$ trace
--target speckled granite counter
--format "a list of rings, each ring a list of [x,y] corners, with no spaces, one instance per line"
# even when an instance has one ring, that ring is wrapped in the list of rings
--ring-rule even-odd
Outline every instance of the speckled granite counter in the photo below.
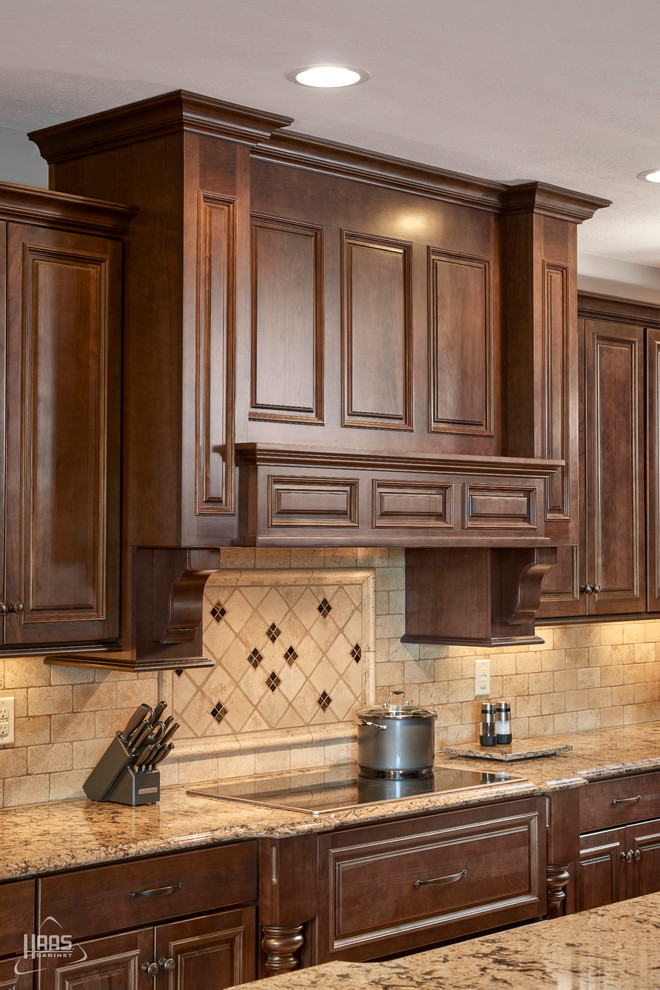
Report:
[[[333,962],[268,979],[268,990],[409,990],[500,990],[505,987],[514,990],[652,990],[660,986],[660,894],[653,894],[587,912],[510,930],[383,963],[351,963]],[[263,987],[263,983],[249,983],[242,987]]]
[[[586,780],[660,769],[660,722],[622,728],[552,738],[554,742],[573,746],[572,750],[547,758],[518,762],[505,768],[526,781],[496,784],[467,791],[429,795],[347,810],[332,818],[315,818],[307,813],[278,811],[225,801],[188,796],[183,785],[164,789],[159,804],[137,808],[79,800],[33,805],[0,811],[0,881],[71,868],[262,836],[326,831],[345,825],[482,804],[501,798],[517,797],[582,785]],[[439,753],[436,761],[440,764],[493,770],[492,763]]]

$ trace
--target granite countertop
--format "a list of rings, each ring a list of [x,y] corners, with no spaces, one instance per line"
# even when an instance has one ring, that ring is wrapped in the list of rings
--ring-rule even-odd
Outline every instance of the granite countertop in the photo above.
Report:
[[[660,723],[647,723],[630,727],[553,737],[552,743],[574,747],[555,756],[497,765],[524,780],[487,785],[464,791],[420,796],[342,811],[332,818],[293,811],[284,811],[187,795],[185,786],[164,787],[158,804],[134,808],[117,804],[76,799],[0,810],[0,880],[15,879],[78,867],[272,835],[283,836],[332,830],[344,825],[358,824],[425,812],[455,809],[488,803],[496,799],[522,797],[585,784],[589,780],[660,769]],[[493,762],[437,753],[437,764],[493,771]]]
[[[595,990],[649,990],[660,986],[660,892],[568,916],[508,930],[383,963],[356,963],[332,962],[268,979],[268,990],[431,990],[503,990],[570,990],[576,988]],[[249,983],[241,987],[262,987],[263,983]]]

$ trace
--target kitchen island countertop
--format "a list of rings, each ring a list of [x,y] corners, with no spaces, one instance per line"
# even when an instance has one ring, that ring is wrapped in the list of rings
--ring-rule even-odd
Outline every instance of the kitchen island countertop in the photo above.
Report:
[[[521,797],[584,785],[586,781],[660,769],[660,723],[646,723],[634,726],[553,737],[555,743],[574,747],[555,756],[500,765],[524,780],[479,787],[465,791],[426,795],[341,811],[334,817],[314,817],[308,813],[270,809],[221,800],[188,796],[184,784],[163,788],[159,804],[134,808],[117,804],[75,799],[0,810],[0,880],[8,880],[86,866],[264,836],[283,836],[332,830],[340,826],[385,820],[403,816],[475,806],[499,799]],[[436,762],[441,765],[493,770],[493,763],[438,752]]]
[[[268,990],[429,990],[578,990],[654,990],[660,986],[660,892],[573,915],[513,929],[381,963],[355,963],[333,962],[269,978]],[[249,983],[242,988],[262,987],[264,983]]]

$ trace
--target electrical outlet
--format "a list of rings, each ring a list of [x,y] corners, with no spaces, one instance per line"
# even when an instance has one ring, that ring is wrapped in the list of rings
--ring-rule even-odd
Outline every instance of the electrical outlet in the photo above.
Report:
[[[14,743],[14,697],[0,698],[0,746],[6,745],[10,745]]]
[[[490,663],[489,659],[481,659],[475,661],[475,697],[487,697],[490,693]]]

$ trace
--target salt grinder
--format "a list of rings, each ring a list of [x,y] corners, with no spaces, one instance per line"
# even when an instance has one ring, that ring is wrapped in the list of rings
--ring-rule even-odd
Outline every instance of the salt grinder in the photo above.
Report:
[[[496,714],[495,705],[491,703],[483,703],[481,707],[481,720],[479,741],[481,746],[492,746],[496,745],[497,741]]]
[[[497,744],[504,745],[512,743],[511,720],[510,703],[506,702],[498,702],[495,707],[496,713],[496,740]]]

